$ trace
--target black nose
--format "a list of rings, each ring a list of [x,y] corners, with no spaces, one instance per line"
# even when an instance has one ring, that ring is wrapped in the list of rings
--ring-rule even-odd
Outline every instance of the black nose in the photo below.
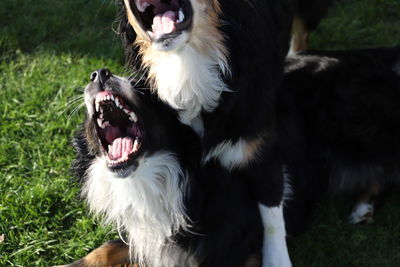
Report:
[[[112,75],[111,71],[108,69],[101,69],[94,71],[90,76],[90,81],[94,82],[98,82],[102,87],[104,84]]]

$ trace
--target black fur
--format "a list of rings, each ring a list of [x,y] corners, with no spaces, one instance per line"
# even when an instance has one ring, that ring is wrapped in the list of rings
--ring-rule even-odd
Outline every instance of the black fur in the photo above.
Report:
[[[144,121],[145,135],[144,146],[147,154],[150,155],[162,150],[173,151],[180,156],[180,161],[187,171],[192,172],[194,167],[196,170],[200,160],[200,142],[197,137],[189,127],[181,124],[178,120],[176,111],[168,106],[161,103],[158,98],[148,93],[148,91],[134,91],[134,101],[131,101],[130,105],[136,107],[135,113]],[[73,164],[73,170],[76,176],[82,179],[85,177],[87,171],[95,157],[101,155],[97,139],[98,138],[93,128],[94,126],[93,118],[87,117],[85,122],[75,136],[73,143],[77,157]],[[112,78],[107,83],[112,83]],[[139,83],[133,82],[139,87]]]
[[[202,138],[202,155],[206,155],[219,144],[226,141],[235,143],[241,139],[253,140],[262,136],[266,137],[264,143],[259,146],[258,157],[240,170],[224,171],[215,158],[201,167],[200,173],[203,188],[212,198],[206,197],[200,204],[214,206],[211,210],[205,209],[202,215],[212,236],[208,239],[203,239],[201,247],[202,254],[207,256],[204,261],[204,266],[236,266],[239,258],[248,253],[250,247],[241,243],[251,244],[252,249],[257,248],[257,253],[261,249],[263,232],[258,212],[258,203],[271,207],[280,206],[283,200],[284,182],[278,148],[276,121],[276,93],[281,83],[284,57],[288,51],[290,31],[296,6],[294,0],[261,1],[257,0],[219,0],[222,13],[219,18],[219,29],[226,39],[224,43],[227,51],[231,75],[223,78],[230,92],[223,92],[218,105],[212,112],[202,111],[201,116],[204,126],[204,134]],[[135,34],[127,19],[123,5],[119,18],[119,31],[124,47],[126,58],[131,70],[136,72],[139,77],[147,77],[137,50],[133,45]],[[225,254],[228,244],[233,245],[236,237],[239,242],[232,253]],[[235,233],[229,233],[233,228],[226,228],[225,223],[233,223]],[[255,227],[252,232],[245,227]],[[203,238],[194,236],[195,241]],[[215,217],[206,214],[210,213]]]
[[[367,193],[376,186],[382,190],[398,185],[400,181],[400,61],[400,47],[386,49],[372,49],[349,51],[325,52],[309,52],[290,57],[286,60],[285,76],[282,89],[279,95],[279,109],[278,113],[281,142],[287,166],[293,179],[292,184],[295,193],[287,211],[287,222],[297,222],[291,227],[300,228],[299,219],[303,219],[303,212],[309,213],[308,205],[316,202],[326,191],[359,194]]]
[[[185,201],[186,210],[192,222],[188,233],[183,231],[172,238],[177,242],[164,255],[164,257],[176,257],[180,263],[186,259],[195,258],[195,266],[242,266],[253,255],[259,255],[262,242],[262,236],[263,230],[258,209],[257,201],[253,196],[253,189],[251,185],[251,179],[245,171],[228,172],[217,163],[209,163],[206,168],[200,167],[201,143],[198,137],[190,127],[180,123],[174,110],[159,101],[157,97],[149,94],[149,91],[135,92],[134,101],[130,101],[130,106],[143,122],[145,132],[144,153],[150,155],[161,150],[170,151],[176,154],[183,169],[188,175],[188,186]],[[77,153],[77,158],[74,165],[78,175],[83,181],[95,156],[100,155],[97,148],[100,144],[90,141],[98,137],[90,135],[94,133],[91,129],[93,122],[88,117],[84,128],[77,135],[74,141],[74,146]],[[179,266],[193,266],[188,261]]]
[[[298,0],[298,6],[296,15],[303,21],[307,31],[310,32],[316,29],[322,19],[327,15],[329,7],[332,5],[333,0]]]
[[[267,206],[278,206],[282,201],[283,183],[282,176],[279,171],[281,167],[277,157],[272,152],[277,148],[275,103],[276,99],[276,90],[280,85],[283,69],[283,61],[288,49],[291,23],[295,9],[294,0],[264,1],[220,0],[222,12],[220,19],[220,29],[226,38],[225,44],[228,50],[229,66],[232,73],[232,77],[225,77],[225,82],[232,92],[223,92],[219,106],[212,112],[201,112],[204,124],[203,151],[204,156],[214,147],[225,140],[231,140],[235,143],[239,138],[250,139],[255,138],[263,134],[269,136],[262,152],[271,162],[265,164],[266,160],[253,162],[252,167],[247,169],[247,173],[256,183],[254,187],[260,201]],[[131,70],[138,71],[142,70],[141,60],[133,43],[136,37],[135,32],[128,22],[125,11],[125,7],[121,4],[121,11],[119,15],[119,32],[122,40],[127,61]],[[139,73],[139,77],[146,77],[146,73]],[[260,187],[265,188],[264,192]]]

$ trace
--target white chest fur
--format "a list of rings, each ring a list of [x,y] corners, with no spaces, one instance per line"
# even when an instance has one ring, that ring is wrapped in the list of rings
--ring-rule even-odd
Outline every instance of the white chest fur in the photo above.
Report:
[[[95,159],[88,173],[83,192],[91,210],[96,214],[103,215],[106,222],[116,225],[119,231],[122,230],[128,234],[128,242],[133,248],[133,255],[135,259],[141,261],[145,259],[150,262],[150,266],[157,266],[157,255],[162,253],[166,242],[179,230],[187,228],[187,218],[184,211],[183,200],[185,186],[182,182],[183,173],[177,160],[173,154],[166,152],[160,152],[150,156],[141,158],[138,169],[128,177],[123,179],[116,177],[106,166],[105,160],[101,158]]]
[[[190,45],[187,45],[177,51],[169,52],[160,52],[157,56],[153,56],[149,65],[149,75],[153,81],[159,97],[174,108],[180,111],[180,118],[183,123],[190,125],[192,120],[198,116],[202,109],[206,111],[211,111],[217,107],[220,99],[221,93],[227,89],[222,77],[227,71],[225,57],[217,50],[211,53],[205,54],[201,53]]]

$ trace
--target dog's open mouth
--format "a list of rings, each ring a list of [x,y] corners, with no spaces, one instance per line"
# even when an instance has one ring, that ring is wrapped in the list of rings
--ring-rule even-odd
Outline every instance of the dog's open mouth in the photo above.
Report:
[[[106,156],[108,167],[115,170],[123,170],[130,166],[140,151],[143,134],[140,128],[137,115],[125,104],[123,98],[109,91],[102,91],[95,96],[95,111],[93,119],[96,125],[97,133],[99,139],[102,146],[103,151]]]
[[[153,41],[162,41],[166,39],[172,38],[190,27],[192,22],[193,11],[189,0],[134,0],[135,5],[131,5],[133,12],[141,25],[144,31],[147,32]]]

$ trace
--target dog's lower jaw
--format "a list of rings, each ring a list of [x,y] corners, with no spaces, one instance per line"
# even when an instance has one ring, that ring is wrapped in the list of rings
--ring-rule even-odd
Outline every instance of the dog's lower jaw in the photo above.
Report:
[[[189,36],[187,32],[182,32],[176,36],[172,39],[168,39],[163,41],[152,42],[152,48],[157,51],[168,52],[172,51],[176,51],[183,48],[186,44],[188,41]]]

